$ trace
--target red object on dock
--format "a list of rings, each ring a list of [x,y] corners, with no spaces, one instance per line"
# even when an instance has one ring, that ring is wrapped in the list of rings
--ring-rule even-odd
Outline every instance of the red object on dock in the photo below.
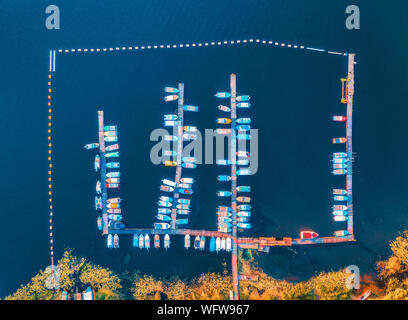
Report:
[[[316,232],[310,231],[301,231],[300,235],[301,239],[313,239],[318,237],[319,236]]]

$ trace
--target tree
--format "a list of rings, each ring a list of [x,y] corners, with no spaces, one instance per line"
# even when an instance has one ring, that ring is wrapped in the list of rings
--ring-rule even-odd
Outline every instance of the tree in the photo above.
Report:
[[[405,231],[393,241],[391,242],[390,246],[393,253],[405,267],[408,267],[408,231]]]
[[[161,280],[157,280],[151,276],[145,275],[142,277],[136,275],[131,290],[133,297],[137,300],[153,300],[157,292],[163,292],[163,284]]]

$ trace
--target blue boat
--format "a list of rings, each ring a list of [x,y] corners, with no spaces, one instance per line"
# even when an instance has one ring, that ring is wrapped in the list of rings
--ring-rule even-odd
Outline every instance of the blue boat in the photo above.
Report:
[[[108,162],[107,164],[106,162],[106,167],[109,168],[118,168],[120,167],[120,163],[118,162]]]
[[[247,131],[251,129],[252,128],[248,125],[239,125],[235,128],[239,131]]]
[[[250,186],[240,186],[236,188],[238,192],[250,192],[251,190]]]
[[[237,171],[237,175],[243,176],[246,175],[251,175],[251,173],[250,169],[241,169]]]
[[[155,223],[154,226],[155,229],[161,229],[163,230],[170,229],[170,224],[166,223]]]
[[[197,164],[188,162],[184,162],[180,165],[184,168],[188,168],[193,169],[197,167]]]
[[[194,249],[198,249],[200,244],[200,237],[201,236],[197,235],[194,242]]]
[[[216,240],[213,236],[210,241],[210,251],[213,252],[215,251],[216,247]]]
[[[251,119],[249,118],[240,118],[235,121],[239,124],[249,124],[251,123]]]
[[[219,165],[230,165],[231,163],[231,161],[229,160],[216,160],[216,164]]]
[[[188,224],[188,219],[186,218],[182,218],[184,219],[177,219],[176,222],[177,225],[184,225]]]
[[[183,106],[184,111],[187,111],[198,112],[198,106],[186,105]]]
[[[140,249],[144,248],[144,237],[141,233],[139,236],[139,248],[142,248]]]
[[[133,239],[133,247],[138,247],[139,245],[139,238],[137,234],[134,234]]]
[[[218,181],[229,181],[231,180],[231,176],[225,175],[220,175],[217,177]]]
[[[156,217],[158,220],[167,221],[171,221],[171,217],[163,214],[160,214],[156,215]]]
[[[110,220],[108,224],[109,228],[114,229],[124,229],[126,227],[124,223],[118,221]]]
[[[102,230],[103,226],[102,223],[102,219],[103,218],[99,217],[97,219],[97,225],[99,230]]]
[[[237,102],[246,102],[250,100],[250,96],[248,95],[244,95],[240,96],[237,96],[236,99]]]
[[[249,223],[237,223],[237,227],[240,228],[245,229],[249,229],[251,228],[251,224]]]
[[[193,190],[191,189],[180,188],[179,190],[178,188],[179,193],[186,194],[192,194],[193,192]]]
[[[113,238],[112,234],[109,234],[107,238],[107,247],[109,248],[113,248]]]
[[[217,196],[222,197],[227,197],[231,196],[232,193],[229,191],[218,191],[217,194]]]
[[[237,108],[248,108],[252,105],[250,103],[246,102],[242,102],[237,104]]]
[[[215,95],[215,97],[220,98],[230,98],[231,96],[231,94],[227,92],[217,92]]]
[[[238,140],[251,140],[251,135],[245,134],[238,134],[237,137]]]
[[[184,199],[180,198],[179,200],[178,198],[178,203],[183,204],[190,204],[190,199]]]

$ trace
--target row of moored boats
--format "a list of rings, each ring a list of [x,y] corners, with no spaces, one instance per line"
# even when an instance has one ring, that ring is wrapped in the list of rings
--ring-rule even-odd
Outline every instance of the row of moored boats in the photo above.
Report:
[[[229,113],[230,117],[223,117],[217,118],[216,123],[222,125],[229,125],[230,128],[221,127],[216,129],[216,133],[220,135],[229,135],[234,134],[237,140],[250,141],[252,136],[249,133],[251,129],[251,119],[247,117],[240,118],[233,120],[231,114],[231,107],[223,105],[219,105],[218,110]],[[250,220],[251,212],[251,198],[245,194],[251,191],[250,186],[240,186],[235,189],[240,195],[236,197],[237,205],[236,224],[239,229],[247,229],[251,228]],[[216,211],[217,215],[217,224],[219,232],[228,233],[232,232],[233,216],[233,211],[230,202],[231,202],[232,190],[219,190],[216,195],[221,198],[228,198],[228,205],[218,206]],[[238,166],[236,172],[236,176],[247,176],[251,174],[249,166],[250,156],[249,152],[239,149],[236,153],[236,160],[235,164]],[[251,106],[250,102],[250,96],[246,95],[236,96],[237,108],[247,109]],[[223,174],[216,177],[219,182],[231,182],[233,177],[229,174]],[[223,99],[227,99],[231,98],[231,94],[227,92],[217,92],[215,97]],[[222,166],[229,166],[232,164],[231,160],[217,159],[216,164]],[[216,247],[217,240],[213,243]],[[232,239],[227,238],[228,242]],[[242,141],[239,145],[242,146]]]

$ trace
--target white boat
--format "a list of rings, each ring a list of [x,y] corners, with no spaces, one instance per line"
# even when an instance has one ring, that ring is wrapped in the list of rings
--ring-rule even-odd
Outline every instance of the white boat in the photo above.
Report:
[[[150,238],[148,234],[146,234],[144,239],[145,241],[145,243],[144,244],[146,249],[149,249],[150,247]]]
[[[87,144],[83,147],[87,150],[94,149],[99,147],[99,143],[92,143],[91,144]]]
[[[226,240],[227,239],[223,238],[221,240],[221,250],[225,250],[226,248]]]
[[[95,171],[98,171],[100,168],[100,156],[97,154],[96,154],[94,163],[94,167]]]
[[[98,180],[96,184],[96,192],[99,194],[101,194],[101,182]]]
[[[175,187],[176,183],[170,180],[166,179],[163,179],[161,180],[164,185],[167,185],[171,187]]]
[[[232,250],[232,240],[231,238],[227,238],[226,243],[226,251],[229,252]]]
[[[183,183],[193,184],[194,183],[194,179],[192,178],[182,178],[179,180]]]
[[[190,245],[190,236],[191,235],[187,234],[186,233],[184,241],[184,245],[186,249],[189,249]]]
[[[216,240],[216,251],[218,252],[221,248],[221,241],[220,237],[217,237]]]
[[[167,249],[170,247],[170,238],[168,234],[166,234],[164,238],[164,248]]]

